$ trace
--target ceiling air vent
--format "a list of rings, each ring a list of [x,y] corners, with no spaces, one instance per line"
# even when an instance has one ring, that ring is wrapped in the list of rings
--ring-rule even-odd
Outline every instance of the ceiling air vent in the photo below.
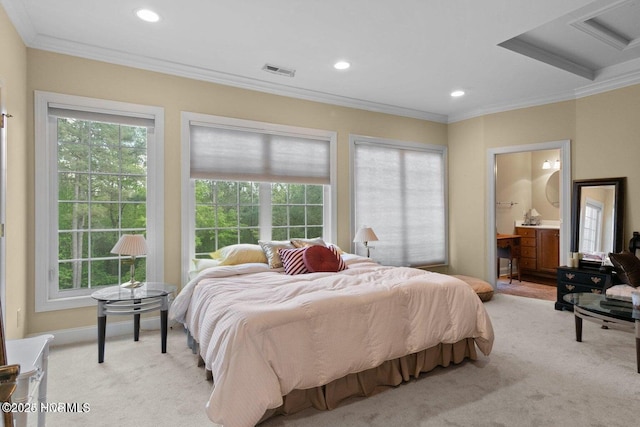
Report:
[[[294,77],[295,73],[295,70],[283,68],[284,67],[274,66],[276,65],[265,64],[262,68],[262,70],[276,74],[289,77]]]

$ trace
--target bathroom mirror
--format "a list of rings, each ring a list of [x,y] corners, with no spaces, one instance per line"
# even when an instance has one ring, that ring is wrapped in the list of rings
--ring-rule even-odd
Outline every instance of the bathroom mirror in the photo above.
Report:
[[[559,186],[560,171],[554,171],[549,177],[546,184],[545,193],[548,202],[553,206],[557,208],[560,204],[560,195]]]
[[[624,193],[626,179],[622,177],[573,181],[572,216],[572,252],[579,252],[583,254],[580,265],[586,267],[599,267],[604,257],[611,252],[621,252],[623,247]]]

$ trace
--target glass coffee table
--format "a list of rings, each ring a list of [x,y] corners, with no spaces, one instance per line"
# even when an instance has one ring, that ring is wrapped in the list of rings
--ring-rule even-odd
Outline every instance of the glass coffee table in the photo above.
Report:
[[[635,332],[637,373],[640,373],[640,311],[633,306],[630,300],[625,300],[609,298],[602,294],[586,293],[572,293],[564,295],[563,299],[568,303],[573,304],[575,319],[576,341],[582,342],[582,319],[600,324],[603,327],[622,330],[631,332]]]
[[[140,314],[153,311],[160,310],[161,328],[161,352],[166,354],[167,331],[169,296],[176,291],[175,285],[153,282],[145,282],[142,286],[135,288],[125,288],[118,285],[105,288],[93,292],[91,296],[98,301],[97,315],[98,327],[98,362],[103,364],[106,330],[106,315],[134,315],[134,341],[139,341],[140,319]]]

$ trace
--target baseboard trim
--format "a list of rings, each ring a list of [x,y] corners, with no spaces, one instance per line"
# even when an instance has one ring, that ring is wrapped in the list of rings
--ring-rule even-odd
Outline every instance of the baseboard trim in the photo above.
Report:
[[[28,335],[31,336],[36,336],[44,334],[52,334],[54,338],[49,346],[53,347],[86,342],[97,342],[97,326],[88,326],[84,327],[42,332]],[[106,338],[127,335],[133,336],[133,320],[117,322],[110,322],[108,317],[106,329]],[[160,330],[160,316],[140,318],[140,330]],[[169,322],[170,328],[178,322]]]

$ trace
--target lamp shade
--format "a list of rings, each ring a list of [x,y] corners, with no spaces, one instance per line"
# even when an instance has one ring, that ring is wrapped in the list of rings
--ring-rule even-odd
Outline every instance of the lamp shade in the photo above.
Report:
[[[358,231],[355,236],[353,242],[361,242],[378,241],[378,238],[372,228],[368,227],[363,227],[358,230]]]
[[[147,246],[146,241],[143,235],[135,234],[123,234],[120,238],[114,247],[112,248],[111,253],[122,255],[127,255],[134,256],[143,255],[147,253]]]

